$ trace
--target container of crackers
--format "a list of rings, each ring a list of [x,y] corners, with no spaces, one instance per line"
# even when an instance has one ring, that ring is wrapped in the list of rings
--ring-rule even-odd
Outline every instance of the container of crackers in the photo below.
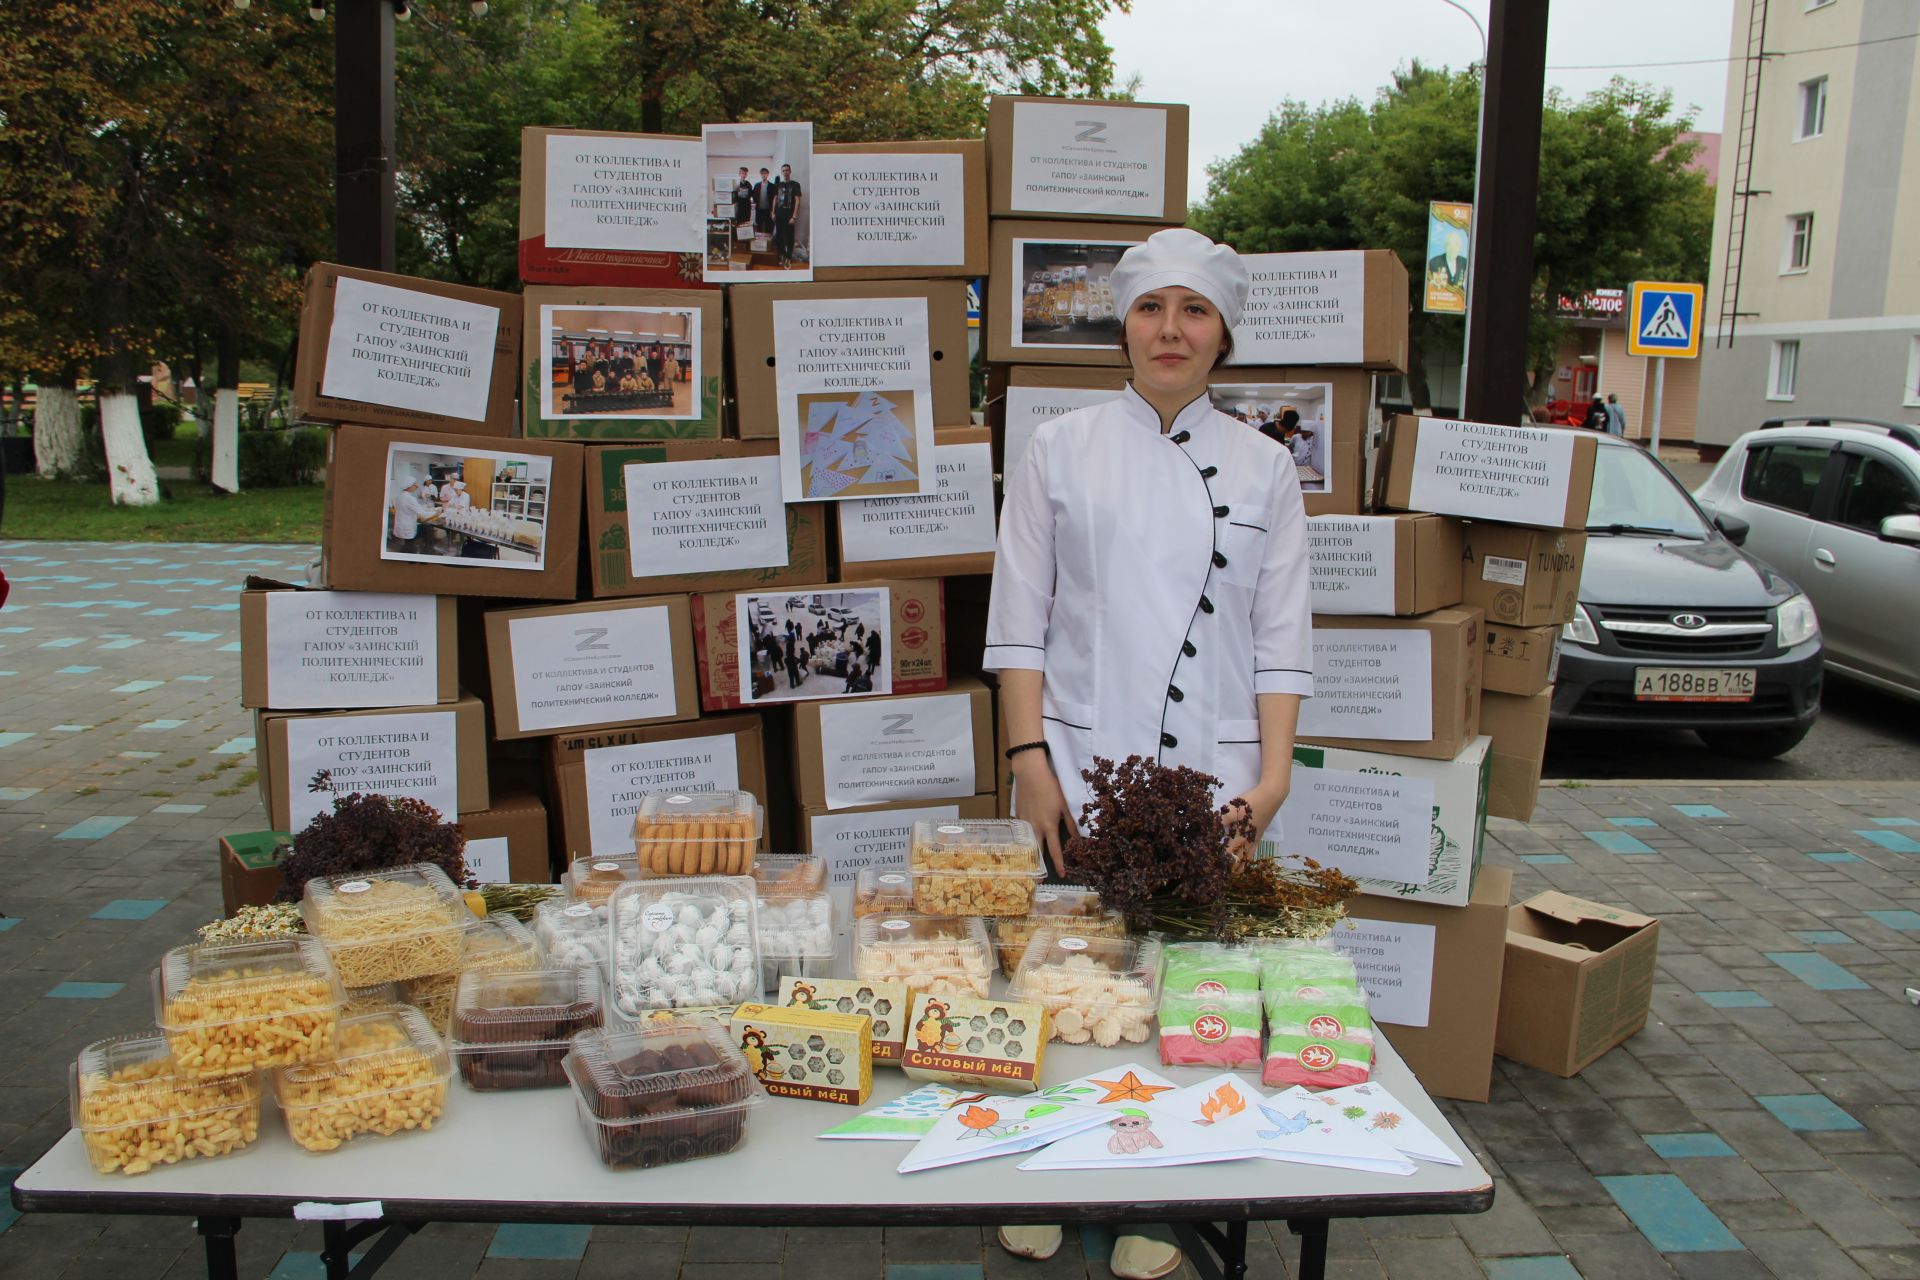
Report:
[[[909,859],[915,910],[923,915],[1018,916],[1029,913],[1037,887],[1045,874],[1040,848],[1030,824],[1021,819],[921,820],[914,823]]]
[[[282,938],[254,942],[186,945],[166,952],[151,976],[156,1020],[173,1056],[173,1070],[185,1077],[219,1076],[293,1064],[330,1054],[346,997],[326,948],[313,938]]]
[[[306,884],[300,909],[308,932],[325,945],[345,986],[356,987],[456,971],[462,952],[465,927],[475,919],[453,882],[438,865],[419,863],[381,871],[310,879]]]
[[[904,871],[864,866],[856,874],[854,901],[854,916],[858,918],[874,915],[894,916],[915,913],[912,876]]]
[[[636,855],[603,854],[576,858],[562,876],[562,885],[567,901],[592,906],[604,906],[617,888],[642,877],[640,861]]]
[[[763,815],[755,795],[745,790],[651,794],[642,798],[634,822],[635,852],[644,873],[651,875],[744,875],[751,869],[760,845]]]
[[[258,1136],[261,1104],[260,1076],[250,1072],[212,1077],[190,1077],[179,1074],[164,1035],[146,1032],[109,1038],[84,1047],[69,1070],[71,1117],[93,1169],[102,1174],[138,1175],[163,1165],[232,1154],[250,1145]]]
[[[749,1067],[769,1095],[859,1105],[866,1103],[872,1088],[871,1023],[865,1016],[799,1006],[746,1003],[736,1008],[730,1021],[730,1036]]]
[[[1001,971],[1010,978],[1015,972],[1035,931],[1044,927],[1090,936],[1119,938],[1128,935],[1125,920],[1121,913],[1105,909],[1096,890],[1081,885],[1042,883],[1033,895],[1031,910],[1026,915],[996,917],[989,923]]]
[[[1018,1000],[997,1000],[916,992],[911,1006],[908,1042],[901,1063],[905,1075],[916,1080],[1013,1093],[1036,1091],[1051,1030],[1049,1014],[1041,1004]]]
[[[904,982],[881,982],[852,979],[785,976],[779,981],[777,1003],[787,1007],[803,1007],[839,1013],[861,1015],[869,1018],[872,1056],[876,1063],[898,1064],[904,1052],[912,994]]]
[[[577,1114],[592,1146],[604,1164],[613,1169],[650,1168],[728,1153],[742,1144],[750,1111],[765,1100],[765,1091],[719,1027],[670,1023],[580,1032],[573,1039],[562,1065],[574,1092]]]
[[[829,878],[825,860],[816,856],[799,854],[761,854],[755,858],[751,870],[757,896],[763,901],[811,897],[829,892]]]
[[[575,1033],[602,1025],[601,985],[598,974],[590,968],[563,967],[500,972],[470,972],[460,977],[448,1047],[463,1080],[477,1092],[563,1086],[568,1083],[562,1064]]]
[[[389,1136],[411,1130],[430,1130],[443,1114],[452,1070],[445,1044],[418,1010],[402,1006],[341,1021],[336,1054],[330,1059],[282,1069],[275,1075],[275,1094],[293,1142],[310,1152],[329,1152],[360,1136]]]
[[[1160,993],[1160,943],[1154,939],[1105,938],[1045,929],[1036,932],[1008,988],[1010,996],[1043,1005],[1051,1015],[1054,1038],[1068,1044],[1093,1043],[1103,1047],[1145,1043],[1151,1036]]]
[[[869,915],[856,922],[854,942],[854,976],[869,982],[899,982],[921,994],[987,996],[993,969],[991,950],[983,921],[980,917],[890,916]]]

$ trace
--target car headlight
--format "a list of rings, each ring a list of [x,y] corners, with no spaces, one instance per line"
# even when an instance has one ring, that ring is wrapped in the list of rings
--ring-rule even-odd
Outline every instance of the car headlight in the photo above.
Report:
[[[1567,642],[1589,646],[1597,646],[1599,642],[1596,629],[1584,605],[1576,604],[1573,618],[1562,626],[1561,638]]]
[[[1810,600],[1805,594],[1796,594],[1778,606],[1776,615],[1778,645],[1782,648],[1789,648],[1804,643],[1818,635],[1819,628],[1815,612]]]

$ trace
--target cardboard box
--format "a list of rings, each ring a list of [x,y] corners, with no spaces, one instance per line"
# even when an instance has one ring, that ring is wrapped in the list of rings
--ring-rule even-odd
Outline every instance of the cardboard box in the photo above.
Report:
[[[287,590],[246,590],[240,597],[242,706],[250,708],[341,709],[454,701],[459,689],[454,597]]]
[[[723,292],[714,290],[575,287],[529,287],[525,292],[520,384],[522,432],[528,438],[599,439],[718,439],[722,432],[724,345]],[[635,359],[635,372],[647,368],[650,381],[668,381],[667,394],[631,392],[622,399],[617,389],[621,358]],[[647,350],[656,344],[672,355],[679,377],[663,363],[657,380],[647,366]],[[610,341],[616,348],[613,364],[592,358],[589,342]],[[608,380],[611,399],[596,400],[589,378],[597,371]],[[570,366],[579,369],[578,379],[568,377]]]
[[[1489,1097],[1512,879],[1509,868],[1485,867],[1466,906],[1456,907],[1370,896],[1349,900],[1349,915],[1355,927],[1337,930],[1332,941],[1351,956],[1370,999],[1370,1013],[1427,1091],[1434,1096],[1481,1102]]]
[[[520,307],[514,294],[319,262],[308,271],[291,397],[292,417],[318,422],[350,423],[504,438],[514,433],[514,402],[520,344]],[[358,313],[340,316],[340,344],[335,344],[336,301],[343,279],[359,298]],[[342,382],[365,390],[357,397],[342,389]],[[494,326],[491,343],[484,340],[487,324]]]
[[[992,574],[996,547],[996,530],[991,432],[985,427],[939,428],[935,434],[934,468],[939,489],[936,493],[896,498],[850,500],[831,504],[839,523],[839,564],[836,577],[855,579]]]
[[[1235,350],[1229,362],[1238,365],[1352,365],[1404,373],[1407,364],[1410,303],[1408,271],[1397,254],[1389,249],[1241,254],[1253,280],[1248,300],[1235,329]]]
[[[1187,105],[998,95],[989,99],[987,145],[992,215],[997,218],[1012,216],[1117,220],[1178,225],[1186,219],[1189,115]]]
[[[829,1011],[803,1006],[743,1003],[732,1012],[729,1033],[769,1095],[859,1105],[865,1104],[871,1092],[873,1057],[870,1019],[864,1015]]]
[[[440,811],[444,820],[490,807],[484,707],[478,698],[466,693],[450,704],[309,714],[272,711],[254,712],[261,798],[274,828],[298,832],[315,813],[331,812],[331,797],[309,791],[315,771],[329,770],[336,795],[357,792],[420,798]]]
[[[815,144],[812,182],[814,278],[819,281],[956,277],[973,278],[987,275],[987,166],[984,140],[957,140]]]
[[[763,620],[778,616],[774,608],[794,598],[806,602],[801,610],[811,615],[813,609],[860,608],[867,591],[886,590],[890,607],[889,625],[882,633],[882,661],[890,664],[891,694],[931,692],[947,687],[943,583],[937,579],[892,579],[775,588],[767,592],[709,593],[693,597],[693,627],[703,709],[713,711],[844,696],[844,683],[815,674],[805,677],[823,691],[789,690],[784,670],[777,681],[764,672],[751,702],[742,697],[737,609],[741,599],[765,597],[769,604]]]
[[[851,886],[861,867],[906,868],[913,824],[919,820],[944,821],[995,817],[996,798],[992,793],[954,800],[902,801],[833,811],[809,806],[802,809],[800,833],[803,851],[826,860],[832,884]]]
[[[506,790],[494,785],[491,805],[481,812],[461,815],[460,820],[466,837],[465,858],[469,870],[481,883],[552,883],[554,878],[548,855],[548,820],[546,807],[538,795],[529,790]]]
[[[1656,968],[1659,922],[1652,917],[1549,891],[1510,907],[1495,1048],[1502,1057],[1568,1078],[1641,1029],[1648,1014]]]
[[[1314,616],[1315,696],[1302,704],[1299,737],[1317,744],[1451,761],[1480,731],[1484,617],[1479,609],[1461,606],[1409,618]]]
[[[1515,627],[1556,626],[1572,620],[1577,605],[1587,539],[1585,531],[1563,532],[1476,521],[1465,526],[1462,602],[1484,608],[1489,621]]]
[[[1553,686],[1549,685],[1539,692],[1525,697],[1504,693],[1487,693],[1482,698],[1481,729],[1493,739],[1488,805],[1488,814],[1524,822],[1531,820],[1538,793],[1551,710]]]
[[[1486,648],[1483,666],[1483,691],[1524,696],[1537,694],[1554,682],[1558,659],[1557,642],[1561,627],[1556,625],[1527,628],[1515,627],[1489,621],[1486,625]]]
[[[1308,516],[1308,533],[1311,574],[1311,607],[1317,615],[1416,615],[1462,603],[1462,525],[1448,518],[1424,514]]]
[[[777,508],[785,527],[786,561],[785,565],[678,573],[653,571],[672,564],[672,557],[651,553],[635,557],[627,490],[627,468],[634,465],[779,457],[776,441],[707,440],[587,446],[585,466],[586,536],[593,594],[598,597],[758,588],[819,581],[829,574],[826,503],[781,503],[776,467],[771,494],[742,493],[764,508],[769,519]],[[657,546],[662,540],[650,523],[648,543]],[[723,530],[701,530],[701,536],[735,536]]]
[[[698,715],[698,689],[693,658],[688,596],[677,595],[622,601],[595,601],[570,605],[489,611],[485,621],[491,683],[494,738],[511,739],[560,732],[693,719]]]
[[[562,861],[594,854],[633,852],[633,821],[643,795],[664,790],[746,790],[765,806],[768,800],[765,746],[761,716],[742,713],[696,721],[561,734],[546,740],[552,799],[559,806]]]
[[[900,1066],[910,1080],[988,1089],[996,1093],[1021,1093],[1037,1091],[1051,1029],[1051,1016],[1041,1003],[985,999],[970,996],[914,994],[907,1045]]]
[[[878,803],[971,797],[994,788],[992,695],[979,679],[959,676],[940,693],[828,703],[802,703],[793,709],[795,783],[802,805],[818,809],[843,809]]]
[[[549,243],[547,203],[549,139],[582,138],[595,140],[603,151],[660,150],[648,143],[677,144],[692,161],[682,169],[698,175],[703,185],[700,208],[706,208],[704,145],[698,136],[658,135],[592,130],[527,127],[522,129],[518,259],[520,279],[530,284],[675,289],[709,289],[719,287],[703,283],[704,238],[698,238],[679,250],[567,246]]]
[[[1353,875],[1363,893],[1454,906],[1467,904],[1482,866],[1492,743],[1480,734],[1449,761],[1429,760],[1301,743],[1295,745],[1291,792],[1279,815],[1285,833],[1282,852],[1309,856]],[[1382,825],[1390,818],[1398,819],[1391,828]]]
[[[1147,239],[1158,227],[1112,222],[995,220],[990,226],[990,267],[981,325],[987,359],[998,362],[1129,367],[1119,344],[1121,322],[1107,277],[1126,249]]]
[[[909,1028],[907,1019],[911,1012],[912,992],[905,984],[848,978],[810,978],[782,975],[778,990],[778,1003],[784,1006],[799,1006],[845,1014],[864,1015],[870,1020],[871,1054],[876,1063],[897,1065],[903,1055]]]
[[[292,839],[291,833],[280,831],[261,831],[224,835],[219,840],[220,879],[224,914],[231,917],[241,906],[263,906],[273,903],[285,884],[280,862]]]
[[[527,440],[503,441],[347,426],[333,432],[323,510],[321,575],[332,589],[572,601],[577,594],[582,451],[578,444]],[[538,523],[542,540],[536,568],[507,567],[530,558],[528,548],[499,549],[500,560],[459,555],[459,548],[469,542],[479,551],[489,544],[421,522],[422,551],[397,551],[392,536],[394,481],[390,479],[390,461],[400,476],[457,468],[470,493],[489,494],[502,512],[530,511],[537,498],[545,497]],[[535,477],[540,459],[546,462],[545,495],[536,494],[537,481],[493,481],[507,467],[524,464]],[[392,558],[420,553],[421,559]]]
[[[1387,509],[1427,511],[1469,519],[1585,531],[1594,475],[1596,442],[1593,435],[1573,428],[1532,426],[1518,427],[1401,414],[1392,419],[1380,457],[1376,505]]]
[[[779,301],[893,298],[925,298],[931,359],[932,404],[935,424],[970,422],[970,407],[967,281],[952,279],[755,285],[734,291],[730,297],[734,388],[738,404],[737,433],[743,439],[778,439],[778,374],[775,357],[774,304]]]

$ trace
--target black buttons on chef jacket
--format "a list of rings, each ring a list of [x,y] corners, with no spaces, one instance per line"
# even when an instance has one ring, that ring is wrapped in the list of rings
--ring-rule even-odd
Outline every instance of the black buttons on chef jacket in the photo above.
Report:
[[[1190,433],[1185,430],[1181,430],[1173,435],[1171,438],[1174,443],[1183,445],[1191,439]]]
[[[1181,702],[1184,698],[1184,693],[1176,686],[1169,686],[1168,693],[1168,697],[1175,702]]]
[[[1212,560],[1216,568],[1225,568],[1228,564],[1228,558],[1223,554],[1217,550],[1213,553]]]
[[[1230,514],[1230,508],[1226,505],[1215,506],[1213,513],[1216,518],[1224,518]]]
[[[1217,475],[1219,469],[1214,466],[1207,466],[1201,470],[1202,478],[1210,479]]]
[[[1190,640],[1183,641],[1182,650],[1183,654],[1187,657],[1193,657],[1197,655],[1197,649]]]
[[[1210,599],[1203,595],[1199,600],[1199,607],[1203,613],[1212,614],[1214,611],[1214,606]]]
[[[1161,744],[1164,748],[1173,749],[1178,747],[1178,740],[1172,735],[1163,732],[1161,736]]]

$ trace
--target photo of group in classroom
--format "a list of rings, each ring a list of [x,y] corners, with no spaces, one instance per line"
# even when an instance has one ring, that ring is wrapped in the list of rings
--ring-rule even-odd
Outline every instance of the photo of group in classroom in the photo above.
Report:
[[[697,365],[699,315],[697,311],[639,307],[562,308],[542,308],[545,336],[542,416],[549,418],[692,418],[700,416],[700,372]]]

